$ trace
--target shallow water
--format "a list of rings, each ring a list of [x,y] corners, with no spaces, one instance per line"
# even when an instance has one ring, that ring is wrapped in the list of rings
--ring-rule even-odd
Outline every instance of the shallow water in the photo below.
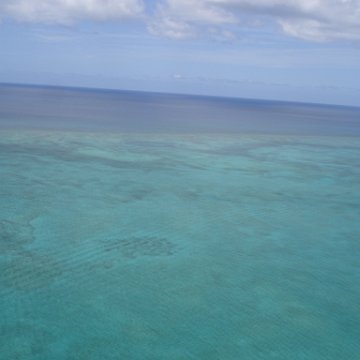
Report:
[[[0,134],[0,359],[42,360],[159,359],[268,359],[319,360],[358,359],[360,351],[360,269],[359,265],[360,237],[360,143],[358,137],[293,134],[177,134],[71,131],[16,128],[2,130]]]

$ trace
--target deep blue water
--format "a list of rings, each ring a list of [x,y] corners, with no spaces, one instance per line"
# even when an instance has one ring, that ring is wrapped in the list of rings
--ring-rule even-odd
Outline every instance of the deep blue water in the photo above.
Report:
[[[0,360],[204,359],[209,360],[267,359],[294,360],[358,360],[360,352],[360,108],[131,92],[20,86],[0,86]]]
[[[140,133],[148,132],[159,133],[256,133],[330,135],[360,135],[360,108],[270,101],[163,94],[142,92],[64,88],[21,86],[0,86],[0,105],[1,127],[36,129],[48,129],[131,132]]]

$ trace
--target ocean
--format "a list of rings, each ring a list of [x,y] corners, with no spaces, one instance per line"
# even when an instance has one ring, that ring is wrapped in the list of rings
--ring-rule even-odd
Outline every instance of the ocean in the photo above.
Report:
[[[106,90],[0,85],[0,359],[5,360],[183,360],[187,359],[216,360],[358,360],[360,354],[360,108],[268,101]]]

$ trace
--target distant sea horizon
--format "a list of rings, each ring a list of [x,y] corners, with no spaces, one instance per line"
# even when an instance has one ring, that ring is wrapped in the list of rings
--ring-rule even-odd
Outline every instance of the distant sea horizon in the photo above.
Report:
[[[171,92],[136,89],[128,89],[124,88],[88,86],[67,85],[63,85],[40,83],[29,83],[7,82],[0,82],[0,87],[19,87],[59,89],[71,90],[103,92],[134,93],[142,93],[162,95],[170,95],[177,96],[207,98],[237,100],[260,102],[270,102],[290,104],[294,104],[319,106],[342,107],[360,109],[360,105],[352,105],[337,103],[318,102],[295,100],[287,100],[272,98],[262,98],[238,96],[220,95],[222,94],[214,95],[199,93],[170,91]]]
[[[319,135],[333,135],[356,136],[360,134],[360,107],[284,101],[200,95],[165,93],[155,92],[43,85],[17,84],[0,84],[0,127],[55,128],[60,129],[97,131],[140,132],[200,133],[204,132],[217,133],[271,133]]]

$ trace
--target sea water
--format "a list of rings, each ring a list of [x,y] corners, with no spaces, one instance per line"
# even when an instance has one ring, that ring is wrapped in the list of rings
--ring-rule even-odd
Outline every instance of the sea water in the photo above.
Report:
[[[0,91],[0,359],[5,360],[49,360],[181,359],[232,360],[244,359],[319,360],[360,360],[360,109],[314,105],[127,92],[1,86]]]

